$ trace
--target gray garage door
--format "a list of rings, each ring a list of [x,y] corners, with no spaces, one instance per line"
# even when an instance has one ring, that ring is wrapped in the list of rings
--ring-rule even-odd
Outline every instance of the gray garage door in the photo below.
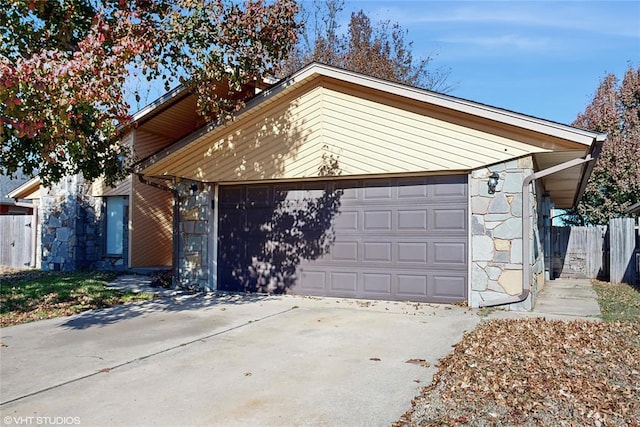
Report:
[[[218,286],[221,290],[277,293],[290,292],[298,294],[449,303],[467,300],[467,175],[457,176],[355,180],[293,184],[280,184],[221,186],[219,196]]]

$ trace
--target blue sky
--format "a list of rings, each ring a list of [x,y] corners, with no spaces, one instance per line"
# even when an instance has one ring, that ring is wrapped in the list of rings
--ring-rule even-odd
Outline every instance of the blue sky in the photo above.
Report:
[[[609,72],[621,77],[630,63],[635,67],[640,66],[640,1],[429,1],[425,0],[405,1],[352,1],[346,0],[342,23],[345,31],[351,11],[364,10],[372,21],[388,20],[399,23],[408,33],[407,40],[414,41],[414,56],[435,56],[434,66],[451,68],[449,81],[457,84],[451,95],[567,124],[571,123],[590,101],[601,79]]]

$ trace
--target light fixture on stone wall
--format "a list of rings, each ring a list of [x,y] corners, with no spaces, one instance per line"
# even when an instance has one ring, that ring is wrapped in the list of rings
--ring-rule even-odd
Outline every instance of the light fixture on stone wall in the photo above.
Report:
[[[195,196],[197,191],[198,191],[198,186],[196,183],[192,183],[189,188],[189,192],[191,196]]]
[[[488,187],[488,192],[489,194],[493,194],[496,192],[496,188],[498,183],[499,177],[498,173],[494,172],[489,176],[489,178],[487,183]]]

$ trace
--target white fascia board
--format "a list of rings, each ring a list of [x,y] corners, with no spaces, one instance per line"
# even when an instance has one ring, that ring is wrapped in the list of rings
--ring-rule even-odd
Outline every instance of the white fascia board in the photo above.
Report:
[[[132,115],[131,122],[135,122],[145,118],[145,117],[153,112],[161,106],[176,97],[183,93],[186,89],[185,85],[180,85],[160,97],[154,101]]]
[[[18,187],[11,191],[7,196],[8,198],[15,199],[20,199],[23,197],[19,197],[21,193],[33,186],[39,186],[40,184],[40,180],[39,176],[35,176],[37,177],[32,178]]]

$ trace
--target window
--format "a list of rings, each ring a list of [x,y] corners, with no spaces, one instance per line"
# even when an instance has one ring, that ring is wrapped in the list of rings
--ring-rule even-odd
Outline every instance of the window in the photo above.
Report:
[[[121,196],[117,197],[106,197],[106,221],[105,225],[106,247],[106,255],[123,255],[124,229],[125,198]]]

